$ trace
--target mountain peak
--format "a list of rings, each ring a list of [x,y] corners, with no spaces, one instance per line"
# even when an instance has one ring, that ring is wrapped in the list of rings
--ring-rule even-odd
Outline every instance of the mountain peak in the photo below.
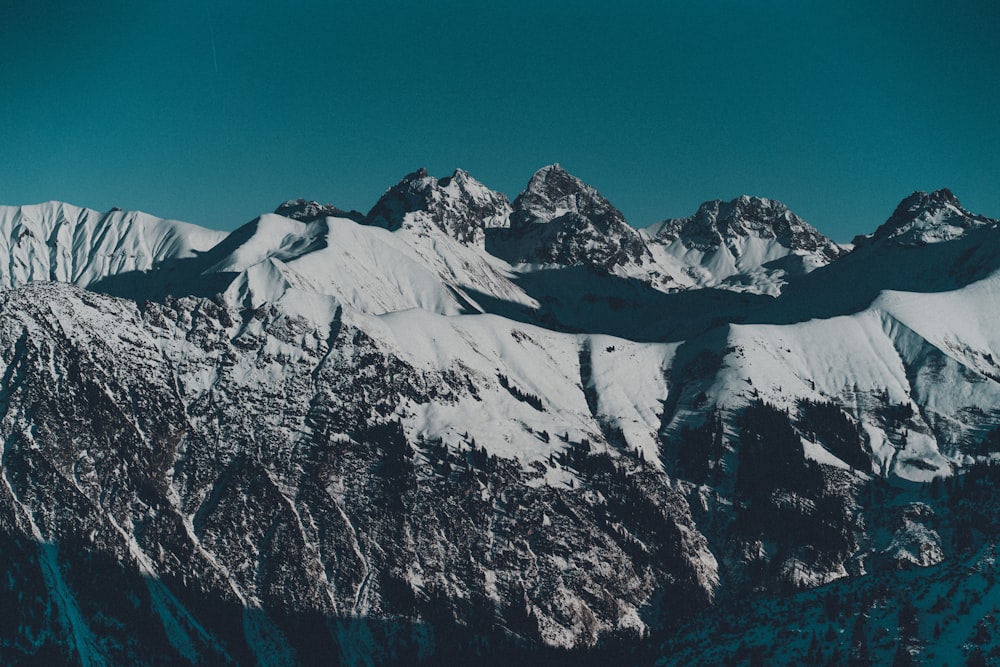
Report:
[[[511,221],[512,226],[521,226],[541,222],[549,222],[568,213],[578,214],[595,222],[599,221],[625,223],[624,216],[602,195],[594,188],[568,172],[557,163],[540,168],[532,177],[523,192],[515,199],[513,206],[515,213]]]
[[[557,162],[539,168],[532,177],[529,182],[529,187],[532,182],[546,182],[562,180],[573,182],[582,186],[583,182],[579,179],[571,174]]]
[[[450,177],[436,178],[429,175],[426,169],[421,168],[402,179],[398,184],[388,189],[366,216],[367,223],[394,231],[403,228],[428,230],[435,227],[463,243],[482,244],[484,237],[484,228],[506,226],[511,210],[507,196],[488,188],[462,169],[456,169]]]
[[[584,265],[609,271],[620,265],[641,262],[644,257],[648,258],[648,251],[639,233],[626,222],[624,216],[598,190],[572,175],[556,163],[541,168],[532,176],[523,192],[515,199],[510,220],[510,232],[492,244],[494,250],[513,263],[538,263],[570,266]]]
[[[752,237],[767,240],[774,240],[792,250],[812,252],[818,251],[832,260],[842,253],[841,248],[794,213],[782,202],[761,197],[742,195],[730,201],[714,200],[703,203],[693,216],[667,220],[649,230],[659,242],[681,241],[686,247],[709,251],[745,238]]]
[[[950,189],[942,188],[929,193],[921,191],[915,191],[902,200],[888,220],[876,229],[872,235],[855,238],[855,244],[863,244],[882,239],[893,239],[897,245],[921,245],[950,240],[963,235],[965,231],[974,227],[996,224],[994,220],[972,213],[965,209]]]
[[[901,201],[887,223],[905,224],[915,217],[928,212],[936,212],[943,209],[952,208],[959,210],[964,210],[960,202],[949,188],[942,188],[931,192],[915,191]]]

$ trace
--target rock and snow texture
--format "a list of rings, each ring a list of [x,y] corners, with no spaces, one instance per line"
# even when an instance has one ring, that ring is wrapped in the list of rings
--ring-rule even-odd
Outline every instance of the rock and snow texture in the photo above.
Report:
[[[639,264],[650,257],[641,235],[625,221],[624,216],[594,188],[568,173],[558,163],[541,169],[534,174],[523,192],[515,199],[508,232],[495,235],[493,250],[513,263],[567,266],[585,266],[609,272]]]
[[[440,179],[429,176],[425,168],[408,175],[398,184],[387,191],[368,214],[367,223],[392,230],[403,229],[426,231],[436,228],[462,243],[480,245],[484,243],[484,229],[507,226],[511,210],[510,203],[505,195],[491,190],[462,170],[457,170],[449,177]]]
[[[144,663],[165,656],[197,662],[406,662],[448,647],[592,645],[608,635],[644,634],[712,603],[763,590],[814,586],[881,568],[928,566],[951,558],[955,533],[941,518],[958,516],[925,498],[881,511],[869,498],[980,468],[1000,449],[1000,266],[997,222],[966,212],[948,190],[908,197],[886,224],[848,253],[775,201],[748,197],[705,203],[695,215],[637,231],[594,189],[555,165],[539,170],[513,205],[460,170],[441,180],[416,171],[388,191],[367,216],[304,200],[291,201],[227,234],[133,212],[98,213],[58,203],[1,209],[0,318],[0,551],[10,574],[0,585],[0,609],[10,610],[0,656],[88,664]]]
[[[834,243],[796,215],[780,202],[762,198],[744,196],[728,202],[717,200],[704,203],[694,215],[686,218],[666,220],[641,230],[650,238],[649,247],[657,263],[666,267],[677,266],[678,280],[683,285],[714,286],[777,295],[788,280],[827,264],[846,254],[846,250]]]
[[[373,322],[346,314],[330,299],[292,291],[247,318],[204,299],[185,298],[145,307],[64,285],[39,283],[5,293],[0,300],[0,347],[5,368],[3,479],[0,512],[6,530],[0,548],[13,573],[0,588],[6,606],[27,590],[32,603],[6,639],[92,664],[142,663],[157,655],[194,655],[208,661],[267,662],[275,650],[306,662],[324,654],[416,651],[422,641],[418,620],[436,618],[437,645],[469,623],[481,641],[517,640],[567,646],[619,629],[644,631],[643,608],[657,600],[680,611],[708,604],[717,582],[717,564],[691,517],[686,501],[658,471],[632,456],[611,456],[579,381],[579,337],[511,326],[492,317],[448,318],[416,311]],[[144,626],[135,642],[122,640],[117,627]],[[102,637],[64,643],[58,637],[72,628],[75,637]],[[337,627],[353,628],[354,636],[340,636]]]
[[[900,203],[891,217],[870,236],[856,238],[855,244],[890,241],[898,245],[921,245],[951,240],[963,235],[967,230],[979,227],[997,225],[995,221],[980,215],[975,215],[964,209],[959,201],[949,189],[942,189],[930,193],[914,192]]]
[[[332,205],[325,205],[315,201],[300,198],[296,200],[288,200],[276,208],[274,212],[279,215],[304,222],[311,222],[328,217],[345,218],[351,219],[357,222],[362,222],[365,217],[361,212],[344,210]]]

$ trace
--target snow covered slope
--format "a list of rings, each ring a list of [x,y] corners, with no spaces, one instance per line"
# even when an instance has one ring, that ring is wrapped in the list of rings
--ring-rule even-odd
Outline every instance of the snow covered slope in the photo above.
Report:
[[[980,477],[1000,452],[1000,233],[996,222],[967,212],[948,190],[906,198],[886,224],[846,253],[777,202],[749,197],[707,203],[693,216],[637,231],[595,190],[555,165],[539,170],[513,204],[460,171],[442,180],[417,171],[389,190],[367,216],[304,200],[292,201],[226,234],[119,210],[103,214],[58,204],[0,209],[0,243],[10,259],[0,265],[0,383],[0,553],[9,571],[0,584],[0,659],[115,664],[172,661],[402,663],[435,653],[438,661],[466,662],[477,650],[588,646],[660,632],[713,603],[951,560],[985,538],[939,500],[941,487]]]
[[[834,262],[810,273],[787,287],[769,315],[775,321],[793,321],[854,311],[867,307],[885,290],[924,292],[952,291],[993,275],[1000,269],[1000,234],[997,221],[967,212],[948,190],[931,193],[915,193],[903,200],[889,220],[871,235],[856,238],[851,252]]]
[[[134,271],[147,271],[166,259],[189,258],[209,249],[225,237],[225,233],[171,220],[164,220],[141,213],[116,210],[105,213],[57,202],[47,202],[36,206],[0,206],[0,256],[6,258],[0,264],[0,283],[9,288],[37,280],[50,280],[74,283],[84,286],[91,285],[106,277]]]
[[[215,262],[203,270],[204,275],[234,276],[224,293],[230,302],[254,307],[276,300],[290,287],[336,297],[343,303],[373,315],[416,308],[448,315],[483,311],[477,300],[480,294],[495,300],[532,308],[536,303],[512,282],[508,264],[456,240],[435,227],[418,230],[407,227],[392,232],[377,226],[362,225],[346,218],[324,218],[305,223],[269,213],[238,230],[210,254]]]

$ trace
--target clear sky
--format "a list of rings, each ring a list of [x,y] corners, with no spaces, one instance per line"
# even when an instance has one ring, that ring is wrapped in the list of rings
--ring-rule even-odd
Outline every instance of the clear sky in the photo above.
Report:
[[[252,0],[0,0],[0,204],[20,204],[55,199],[100,209],[121,206],[228,230],[289,198],[303,197],[366,211],[386,188],[421,165],[440,177],[460,166],[488,185],[514,197],[537,168],[556,161],[600,190],[637,226],[692,213],[703,200],[753,194],[779,199],[836,240],[873,230],[910,191],[950,187],[972,211],[1000,218],[1000,4],[996,0],[939,2],[907,1],[552,1],[517,2]]]

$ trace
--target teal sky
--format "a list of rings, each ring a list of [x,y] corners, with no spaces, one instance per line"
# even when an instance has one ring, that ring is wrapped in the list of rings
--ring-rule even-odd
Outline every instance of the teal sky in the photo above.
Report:
[[[366,211],[386,188],[421,165],[440,177],[460,166],[493,188],[516,196],[536,168],[555,161],[598,188],[637,226],[692,213],[703,200],[753,194],[779,199],[837,241],[874,229],[910,191],[950,187],[972,211],[1000,218],[1000,2],[970,2],[631,2],[449,2],[192,1],[0,0],[0,204],[20,204],[55,199],[100,209],[118,206],[228,230],[297,196]]]

